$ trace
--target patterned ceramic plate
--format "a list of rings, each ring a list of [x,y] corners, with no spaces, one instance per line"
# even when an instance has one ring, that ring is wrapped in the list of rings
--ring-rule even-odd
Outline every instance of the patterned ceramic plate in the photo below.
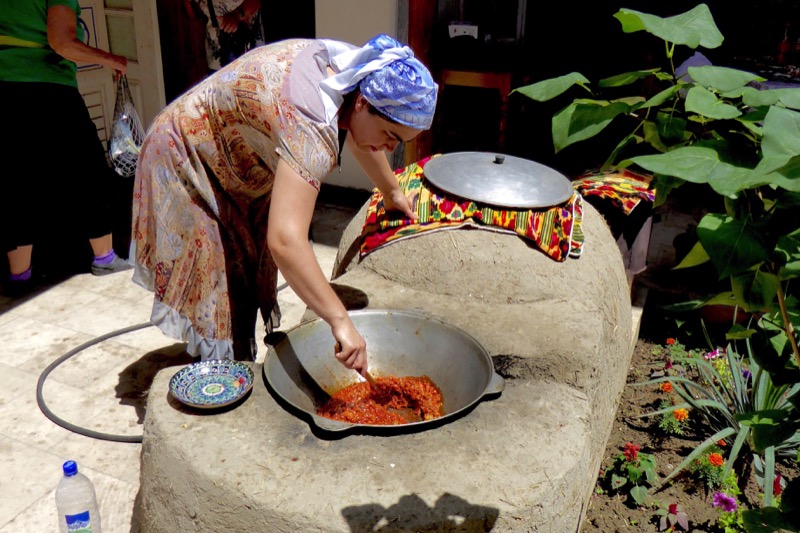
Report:
[[[169,385],[170,391],[175,398],[186,405],[199,408],[215,408],[229,405],[235,402],[245,395],[252,387],[254,383],[254,375],[251,369],[241,362],[228,360],[207,360],[191,364],[177,372],[171,379]]]

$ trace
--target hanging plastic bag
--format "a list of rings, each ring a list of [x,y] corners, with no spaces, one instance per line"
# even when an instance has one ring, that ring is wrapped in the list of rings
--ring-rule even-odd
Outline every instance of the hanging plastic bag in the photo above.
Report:
[[[109,156],[114,169],[121,177],[131,177],[135,174],[135,170],[144,137],[144,132],[134,106],[126,75],[121,75],[116,82],[116,100],[110,138],[108,144]]]

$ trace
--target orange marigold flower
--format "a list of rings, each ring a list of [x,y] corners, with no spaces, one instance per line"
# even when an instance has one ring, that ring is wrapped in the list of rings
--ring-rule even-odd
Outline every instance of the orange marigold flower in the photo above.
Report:
[[[676,420],[681,421],[688,419],[688,410],[683,408],[680,408],[673,411],[673,414]]]
[[[674,338],[667,338],[666,340],[666,344],[668,345],[672,345],[676,344],[676,339]]]
[[[666,392],[667,393],[672,392],[673,388],[671,382],[667,381],[666,382],[662,382],[659,387],[662,392]]]
[[[722,456],[720,454],[716,453],[710,453],[708,457],[708,460],[710,464],[716,467],[720,467],[724,464],[724,460]]]
[[[720,447],[724,447],[728,445],[724,439],[720,439],[717,443]]]

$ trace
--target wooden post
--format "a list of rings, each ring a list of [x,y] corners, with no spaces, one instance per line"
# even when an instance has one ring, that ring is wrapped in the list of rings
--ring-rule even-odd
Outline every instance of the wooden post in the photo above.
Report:
[[[434,74],[435,70],[431,63],[430,51],[434,26],[437,10],[437,0],[408,0],[408,44],[417,56]],[[405,144],[405,153],[404,164],[408,165],[430,155],[432,148],[432,132],[428,130],[423,132],[412,141]]]

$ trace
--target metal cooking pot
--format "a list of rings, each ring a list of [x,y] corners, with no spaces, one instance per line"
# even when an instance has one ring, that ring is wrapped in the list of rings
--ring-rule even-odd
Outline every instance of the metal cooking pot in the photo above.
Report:
[[[333,357],[334,339],[327,324],[321,318],[309,321],[290,329],[269,349],[263,370],[268,386],[279,398],[309,417],[314,426],[327,431],[341,431],[359,428],[384,428],[400,432],[441,424],[470,408],[487,395],[502,392],[506,381],[494,371],[490,355],[474,338],[456,327],[425,315],[407,311],[367,309],[349,313],[355,325],[367,343],[370,373],[376,377],[393,375],[398,377],[428,375],[442,391],[445,415],[438,419],[395,426],[345,423],[316,415],[316,410],[331,395],[347,385],[363,380],[355,371],[346,368]]]

